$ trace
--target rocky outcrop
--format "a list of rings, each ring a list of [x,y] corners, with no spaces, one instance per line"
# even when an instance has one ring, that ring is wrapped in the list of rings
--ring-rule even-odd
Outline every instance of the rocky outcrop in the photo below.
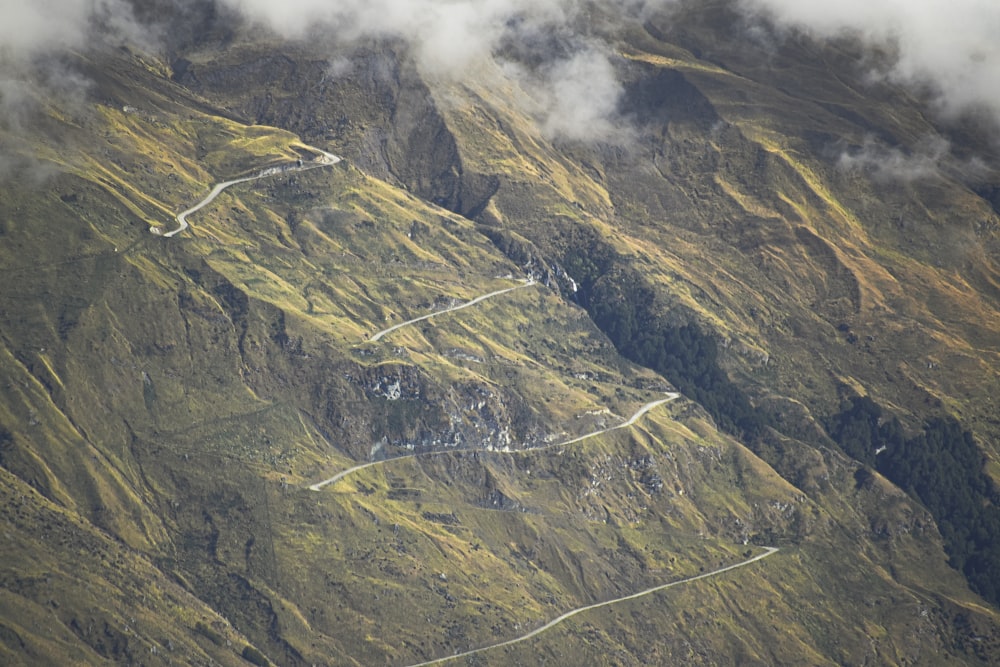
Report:
[[[313,56],[291,53],[247,53],[226,63],[195,64],[181,56],[173,62],[174,80],[199,93],[226,105],[231,111],[259,123],[288,129],[317,145],[331,146],[367,172],[403,186],[425,200],[469,218],[477,218],[499,187],[499,179],[494,175],[466,171],[456,141],[439,110],[433,95],[407,57],[404,45],[382,44],[372,47],[360,47],[348,57],[342,71],[333,71],[330,64]],[[344,100],[357,101],[349,117],[335,110],[344,107]]]

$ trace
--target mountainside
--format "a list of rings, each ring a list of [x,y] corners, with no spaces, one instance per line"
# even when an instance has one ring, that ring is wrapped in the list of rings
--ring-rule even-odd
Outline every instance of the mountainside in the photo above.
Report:
[[[869,77],[856,39],[820,40],[798,33],[752,38],[734,4],[714,1],[619,21],[613,5],[591,4],[576,17],[611,53],[581,81],[570,67],[578,38],[556,31],[504,42],[461,76],[429,65],[418,44],[390,35],[347,41],[322,30],[290,39],[217,3],[135,2],[135,21],[156,21],[163,38],[154,45],[119,40],[17,65],[20,83],[0,82],[0,344],[0,597],[0,663],[9,664],[413,665],[453,656],[453,664],[997,664],[1000,653],[1000,427],[993,398],[1000,386],[1000,198],[993,126],[984,117],[941,118],[920,91]]]

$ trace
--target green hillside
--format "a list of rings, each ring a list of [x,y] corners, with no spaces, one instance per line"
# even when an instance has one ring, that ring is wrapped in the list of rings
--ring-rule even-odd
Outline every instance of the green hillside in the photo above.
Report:
[[[322,40],[283,41],[254,25],[193,27],[161,51],[95,48],[66,56],[64,66],[90,82],[84,99],[69,101],[39,83],[32,115],[0,126],[6,169],[0,179],[0,578],[0,661],[4,664],[139,664],[412,665],[481,649],[450,664],[816,664],[997,664],[1000,653],[1000,533],[995,485],[1000,429],[992,399],[1000,381],[996,210],[957,160],[926,180],[889,181],[840,167],[831,150],[858,151],[875,135],[909,151],[937,128],[920,101],[889,85],[867,89],[845,53],[802,40],[770,53],[733,35],[724,2],[706,11],[673,14],[609,34],[629,137],[623,141],[583,141],[549,136],[499,68],[462,81],[427,74],[392,40],[335,45]],[[190,229],[164,237],[219,182],[250,176],[189,217]],[[677,586],[581,612],[527,640],[511,643],[563,614],[672,583]],[[349,74],[330,76],[330,61],[350,61]],[[344,159],[317,167],[321,150]]]

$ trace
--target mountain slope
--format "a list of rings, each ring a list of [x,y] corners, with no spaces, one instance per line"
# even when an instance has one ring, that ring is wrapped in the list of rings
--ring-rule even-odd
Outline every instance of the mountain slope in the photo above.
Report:
[[[624,146],[547,138],[499,68],[460,84],[421,72],[403,44],[373,43],[335,53],[355,66],[349,76],[329,77],[329,44],[281,43],[250,28],[230,34],[225,47],[195,38],[165,59],[124,51],[90,53],[71,62],[94,85],[79,108],[39,92],[40,114],[1,136],[27,167],[3,181],[2,401],[0,411],[5,548],[1,643],[5,662],[197,662],[301,664],[413,664],[515,639],[569,611],[736,564],[776,546],[781,551],[751,565],[585,613],[523,642],[475,654],[483,664],[922,664],[995,662],[1000,616],[950,567],[934,516],[865,461],[850,458],[829,426],[845,398],[868,395],[912,433],[937,414],[956,416],[992,458],[997,434],[989,397],[996,383],[995,211],[952,170],[902,185],[839,168],[830,151],[859,151],[873,133],[911,147],[934,128],[898,90],[861,94],[835,52],[791,51],[764,67],[749,46],[717,46],[722,17],[705,26],[698,15],[615,34],[624,93],[621,110],[636,135]],[[344,163],[236,184],[190,218],[191,228],[169,239],[155,234],[221,182],[316,156],[313,146],[345,157]],[[379,331],[521,283],[530,276],[540,281],[370,338]],[[367,461],[375,462],[315,491],[308,487]],[[676,388],[686,394],[628,420]]]

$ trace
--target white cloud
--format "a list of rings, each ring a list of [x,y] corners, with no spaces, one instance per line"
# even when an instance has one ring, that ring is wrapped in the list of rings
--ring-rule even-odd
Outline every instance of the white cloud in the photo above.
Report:
[[[0,138],[0,181],[18,175],[30,183],[42,182],[58,169],[53,165],[44,163],[32,155],[21,136],[34,119],[48,112],[43,105],[56,103],[61,111],[75,116],[85,109],[87,90],[91,84],[60,56],[69,51],[86,49],[94,45],[112,45],[128,42],[149,46],[153,31],[138,25],[126,0],[0,0]]]
[[[1000,119],[1000,3],[993,0],[818,0],[738,0],[743,9],[752,14],[766,14],[778,24],[799,29],[821,38],[849,36],[859,38],[866,44],[883,48],[894,55],[889,67],[876,74],[906,85],[931,86],[939,109],[949,115],[976,109],[986,109]]]
[[[621,143],[629,138],[627,130],[618,122],[617,109],[623,90],[607,54],[595,49],[587,49],[570,58],[559,61],[546,68],[544,80],[538,87],[544,94],[544,117],[542,121],[542,132],[550,138],[584,141],[599,140],[616,143]]]
[[[138,25],[133,16],[131,5],[125,0],[0,0],[0,60],[5,63],[28,60],[40,54],[81,48],[91,43],[97,34],[104,39],[111,37],[148,44],[149,30]]]
[[[622,91],[605,44],[589,35],[590,29],[579,0],[343,0],[335,3],[328,0],[222,0],[252,20],[270,27],[288,38],[313,37],[327,33],[338,43],[375,38],[401,39],[410,45],[423,75],[464,80],[498,70],[483,65],[496,64],[524,90],[543,133],[552,139],[622,141],[628,136],[617,125],[616,109]],[[609,7],[635,14],[645,11],[649,1],[609,0]]]
[[[0,130],[9,130],[18,131],[28,114],[37,108],[33,89],[27,82],[13,78],[0,78]]]
[[[551,137],[620,137],[615,112],[621,90],[615,79],[609,47],[596,33],[606,30],[611,34],[628,21],[672,8],[677,0],[378,0],[213,0],[288,37],[329,36],[330,44],[384,37],[404,41],[410,46],[424,75],[462,79],[480,75],[482,64],[513,57],[518,65],[504,70],[526,76],[519,81],[545,110],[542,127]],[[877,74],[900,83],[930,86],[941,111],[951,114],[983,108],[1000,117],[1000,1],[985,0],[734,0],[748,15],[771,17],[777,25],[800,29],[820,38],[850,35],[895,55],[890,65]],[[134,20],[133,0],[0,0],[0,71],[14,62],[26,62],[44,53],[124,41],[149,44],[151,31]],[[181,7],[189,0],[143,0],[153,8]],[[558,45],[550,52],[529,53],[524,61],[509,46],[519,49]],[[332,55],[331,76],[343,75],[349,70]]]
[[[278,3],[271,0],[221,0],[251,19],[268,26],[286,37],[300,37],[328,32],[345,40],[379,37],[403,38],[413,45],[426,72],[439,74],[460,73],[481,59],[489,57],[504,35],[521,25],[555,24],[565,21],[565,10],[577,4],[572,0],[421,0],[288,0]]]
[[[19,0],[0,0],[0,15],[4,18],[0,23],[0,55],[9,59],[33,54],[38,51],[50,48],[75,48],[83,42],[87,22],[91,12],[86,3],[66,0],[38,0],[34,2],[23,2]]]
[[[953,154],[951,144],[944,138],[938,135],[928,135],[914,145],[905,148],[888,146],[872,137],[866,137],[862,146],[842,151],[837,161],[837,168],[846,171],[856,171],[864,173],[876,181],[909,183],[944,178],[956,179],[967,184],[981,183],[992,172],[983,161],[976,157],[959,158]]]
[[[869,137],[860,148],[843,152],[838,161],[838,168],[850,171],[859,170],[869,174],[876,180],[912,182],[941,176],[940,166],[947,158],[950,148],[949,143],[941,137],[934,136],[926,139],[911,152],[905,152],[899,148],[886,146]]]

